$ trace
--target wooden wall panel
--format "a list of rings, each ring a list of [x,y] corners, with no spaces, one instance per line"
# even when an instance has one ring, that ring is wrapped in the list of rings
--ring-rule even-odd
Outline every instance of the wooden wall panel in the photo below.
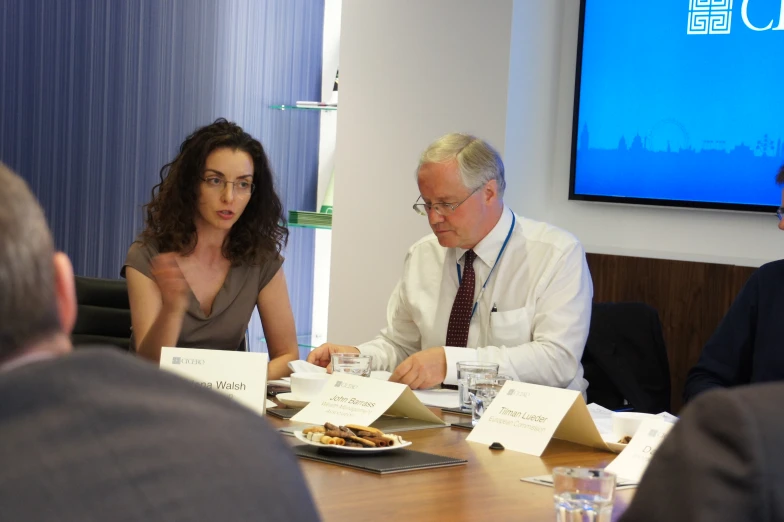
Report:
[[[682,405],[682,393],[688,371],[697,361],[704,345],[715,329],[738,293],[755,269],[749,267],[595,254],[588,254],[587,258],[594,284],[594,302],[643,302],[657,309],[661,320],[669,359],[672,387],[672,410],[676,413]]]

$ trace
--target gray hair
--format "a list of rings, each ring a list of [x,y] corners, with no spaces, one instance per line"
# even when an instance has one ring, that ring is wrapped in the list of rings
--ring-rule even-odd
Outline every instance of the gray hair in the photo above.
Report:
[[[488,143],[472,135],[459,133],[451,133],[441,137],[429,145],[420,158],[417,173],[424,164],[433,163],[441,163],[456,160],[460,176],[465,187],[472,191],[477,189],[491,180],[496,180],[499,197],[503,196],[505,188],[504,165],[499,153]]]
[[[0,360],[6,359],[37,341],[61,331],[55,293],[54,252],[53,240],[42,210],[24,180],[0,162]]]

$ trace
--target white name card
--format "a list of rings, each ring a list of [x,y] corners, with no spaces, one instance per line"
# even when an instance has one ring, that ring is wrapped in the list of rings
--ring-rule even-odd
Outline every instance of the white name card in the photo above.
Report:
[[[407,385],[342,373],[337,373],[332,375],[318,396],[290,420],[294,422],[321,424],[328,422],[339,425],[354,424],[368,426],[385,414],[427,421],[437,424],[447,424],[422,404]]]
[[[650,419],[643,422],[637,430],[628,445],[606,469],[620,477],[638,483],[649,463],[659,446],[669,433],[674,424],[662,419]]]
[[[507,381],[467,438],[468,441],[490,445],[494,442],[499,442],[507,449],[537,456],[541,455],[553,437],[605,450],[611,451],[600,435],[592,419],[581,394],[576,391],[511,381]]]
[[[204,387],[224,394],[262,415],[265,411],[266,399],[267,355],[262,353],[167,347],[162,347],[160,367]]]

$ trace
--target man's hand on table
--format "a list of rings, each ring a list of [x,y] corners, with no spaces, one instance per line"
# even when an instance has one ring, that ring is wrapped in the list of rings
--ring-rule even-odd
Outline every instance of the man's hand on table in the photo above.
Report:
[[[423,350],[412,355],[403,361],[395,370],[389,379],[392,382],[397,382],[408,385],[412,389],[419,389],[430,388],[443,382],[446,376],[446,359],[444,347],[434,347]]]

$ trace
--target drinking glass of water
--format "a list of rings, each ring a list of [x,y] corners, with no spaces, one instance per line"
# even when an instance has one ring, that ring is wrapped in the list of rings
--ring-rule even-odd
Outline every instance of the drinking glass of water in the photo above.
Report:
[[[471,411],[471,400],[469,396],[468,386],[470,378],[492,378],[498,375],[499,364],[495,363],[474,361],[459,361],[457,365],[458,393],[460,401],[461,409],[467,411]]]
[[[372,356],[353,353],[333,353],[331,359],[333,373],[347,373],[360,376],[369,377],[371,373]]]
[[[616,482],[616,476],[612,473],[599,469],[572,467],[558,467],[553,469],[553,480],[555,492],[554,501],[557,522],[610,522],[612,513]]]
[[[491,378],[469,378],[468,389],[471,402],[472,420],[472,425],[476,426],[481,417],[498,394],[506,381],[515,379],[508,376],[499,376]]]

